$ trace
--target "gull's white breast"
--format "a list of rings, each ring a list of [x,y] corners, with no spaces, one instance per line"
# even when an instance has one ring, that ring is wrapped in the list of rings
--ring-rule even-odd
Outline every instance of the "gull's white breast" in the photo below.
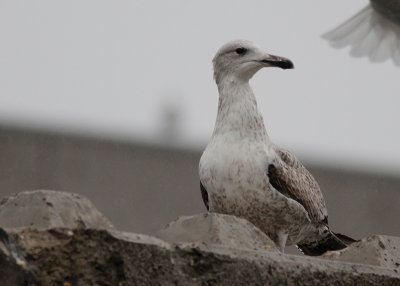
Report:
[[[208,192],[209,211],[233,215],[244,218],[250,221],[271,237],[274,238],[279,231],[283,229],[289,233],[288,243],[292,245],[302,238],[310,221],[305,209],[297,202],[288,198],[273,188],[269,182],[268,175],[268,167],[276,158],[274,145],[263,140],[255,141],[248,138],[234,139],[232,134],[224,134],[224,136],[215,136],[208,145],[200,159],[199,168],[200,181]]]
[[[268,152],[274,152],[263,142],[255,142],[247,138],[235,141],[234,134],[229,134],[224,136],[218,136],[214,137],[205,150],[200,160],[199,170],[200,180],[209,193],[209,201],[210,211],[222,211],[222,209],[232,210],[233,205],[237,204],[234,202],[243,201],[243,196],[256,196],[262,200],[266,199],[266,191],[265,187],[269,185],[266,169],[267,171],[272,156],[268,156]],[[221,201],[216,202],[217,198],[222,198]]]

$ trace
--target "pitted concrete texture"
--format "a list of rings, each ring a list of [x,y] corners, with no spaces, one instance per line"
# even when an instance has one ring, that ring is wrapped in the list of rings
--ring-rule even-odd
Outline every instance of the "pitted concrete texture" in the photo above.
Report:
[[[332,252],[328,252],[321,257],[323,258],[344,261],[355,263],[366,264],[395,269],[400,272],[400,238],[391,236],[379,235],[375,235],[364,238],[358,242],[354,243],[347,248],[339,251]]]
[[[0,228],[0,285],[25,285],[27,286],[36,285],[33,270],[31,266],[25,259],[25,255],[15,244],[12,237],[5,231]]]
[[[69,285],[78,286],[89,285],[118,286],[140,285],[296,285],[400,285],[400,271],[388,264],[370,265],[317,258],[282,254],[273,247],[267,247],[271,242],[264,234],[247,221],[231,216],[215,214],[202,214],[189,217],[182,217],[171,223],[160,232],[164,240],[152,236],[107,229],[110,225],[91,203],[84,198],[66,193],[41,191],[37,192],[25,192],[13,197],[2,200],[0,211],[3,222],[5,214],[18,216],[18,218],[10,218],[6,231],[0,230],[0,285]],[[388,259],[392,250],[389,246],[393,238],[385,240],[365,240],[365,247],[363,251],[378,250],[374,245],[380,246],[380,251],[388,251],[382,257]],[[372,252],[371,256],[378,256],[377,252]],[[40,209],[48,205],[44,211]],[[22,209],[18,213],[18,206]],[[39,216],[46,216],[45,220]],[[12,223],[16,224],[14,229]]]
[[[269,237],[247,220],[228,215],[213,213],[204,213],[191,216],[183,216],[178,218],[164,227],[157,235],[160,238],[171,243],[190,242],[195,242],[197,245],[202,244],[217,247],[226,247],[238,249],[243,249],[278,251],[274,243]]]
[[[27,262],[34,269],[36,285],[166,285],[307,285],[400,285],[400,275],[393,269],[373,266],[332,261],[303,256],[286,255],[278,252],[245,250],[223,254],[201,248],[193,244],[169,244],[149,236],[133,234],[118,234],[118,232],[94,229],[79,229],[65,233],[63,229],[39,230],[21,228],[17,230],[9,230],[17,243],[19,248],[26,253]]]
[[[97,209],[88,199],[83,196],[71,193],[58,191],[39,190],[22,192],[15,195],[4,198],[0,200],[0,227],[7,228],[29,227],[42,228],[88,228],[115,229],[110,221],[101,214]]]

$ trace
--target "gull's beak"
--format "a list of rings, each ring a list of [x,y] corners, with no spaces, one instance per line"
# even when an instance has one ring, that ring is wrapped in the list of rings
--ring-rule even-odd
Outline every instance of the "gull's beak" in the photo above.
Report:
[[[279,67],[283,69],[292,69],[294,68],[294,64],[289,59],[281,57],[268,54],[264,54],[266,55],[260,61],[261,64],[266,67]]]

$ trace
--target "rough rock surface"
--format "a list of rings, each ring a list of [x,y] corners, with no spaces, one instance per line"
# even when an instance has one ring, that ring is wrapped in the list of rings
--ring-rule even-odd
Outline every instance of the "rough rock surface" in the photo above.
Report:
[[[24,253],[15,245],[13,240],[4,230],[0,229],[0,285],[34,285],[34,275],[33,270],[30,266],[26,261],[24,257]]]
[[[86,228],[88,223],[74,223],[77,217],[84,219],[84,214],[99,212],[91,205],[92,210],[74,208],[77,213],[67,212],[61,207],[61,214],[72,217],[62,219],[70,224],[63,228],[50,226],[46,228],[41,223],[40,227],[22,227],[20,222],[15,229],[8,225],[6,232],[0,230],[0,285],[68,285],[72,286],[95,285],[278,285],[400,285],[399,269],[329,260],[303,256],[286,255],[276,251],[270,251],[261,247],[269,240],[255,230],[252,225],[236,218],[219,215],[199,215],[179,219],[172,223],[162,231],[166,237],[173,240],[173,229],[179,230],[181,243],[169,243],[153,236],[122,232],[105,228],[101,223],[98,228]],[[41,215],[55,216],[59,224],[61,215],[56,208],[47,208],[48,212]],[[192,236],[182,230],[196,229],[196,223],[199,230]],[[59,193],[67,201],[71,199],[71,194]],[[31,193],[33,203],[38,203],[35,193]],[[29,195],[23,201],[29,210]],[[31,212],[21,211],[20,216],[35,214]],[[206,231],[210,231],[211,239],[207,240]],[[179,226],[179,224],[193,224],[193,226]],[[17,222],[30,220],[21,218]],[[239,242],[233,242],[238,235]],[[215,230],[216,226],[220,227],[221,231]],[[251,244],[246,242],[246,234]],[[231,229],[234,235],[228,234]],[[260,237],[260,242],[254,241]],[[244,233],[238,234],[241,229]]]
[[[236,254],[225,255],[202,249],[192,244],[173,246],[151,237],[132,234],[124,238],[117,234],[105,230],[85,229],[79,229],[70,234],[63,235],[64,230],[60,229],[44,230],[20,229],[13,232],[14,237],[25,237],[18,240],[20,247],[26,251],[28,261],[36,270],[36,279],[43,285],[399,285],[400,277],[394,270],[366,265],[345,263],[299,256],[285,255],[277,252],[259,251],[242,251]]]
[[[191,242],[202,243],[209,246],[218,246],[230,248],[241,249],[263,250],[278,251],[274,243],[270,238],[251,223],[244,219],[222,214],[212,213],[205,213],[192,216],[183,216],[178,218],[164,227],[157,235],[157,236],[165,241],[172,243],[187,242]]]
[[[71,193],[56,191],[39,190],[22,192],[15,195],[4,198],[0,200],[0,227],[7,228],[27,227],[44,228],[89,228],[114,229],[113,225],[97,209],[88,199],[80,195]]]
[[[379,235],[374,235],[363,239],[358,242],[353,244],[347,248],[339,251],[329,252],[323,255],[322,258],[344,261],[355,263],[366,264],[396,269],[400,272],[400,238],[391,236]]]

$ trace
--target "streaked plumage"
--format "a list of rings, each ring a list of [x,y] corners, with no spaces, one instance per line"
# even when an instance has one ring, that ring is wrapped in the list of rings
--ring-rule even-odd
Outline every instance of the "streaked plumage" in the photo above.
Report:
[[[219,94],[218,114],[213,135],[200,160],[199,171],[202,197],[206,206],[209,211],[234,215],[247,219],[271,237],[282,250],[287,245],[297,244],[306,254],[315,255],[320,254],[327,250],[344,248],[345,244],[328,229],[327,211],[322,193],[314,178],[294,155],[272,143],[267,134],[262,116],[258,110],[256,100],[248,81],[259,69],[269,66],[277,66],[283,68],[293,68],[293,64],[287,59],[270,55],[262,51],[249,42],[240,40],[227,43],[217,53],[214,59],[214,76],[218,86]],[[240,49],[244,49],[246,53],[239,53]]]

